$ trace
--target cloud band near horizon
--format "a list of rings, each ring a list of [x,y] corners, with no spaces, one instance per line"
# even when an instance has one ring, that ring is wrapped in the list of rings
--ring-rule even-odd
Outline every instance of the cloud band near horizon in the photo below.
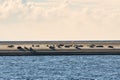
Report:
[[[119,30],[120,22],[119,24],[120,18],[120,4],[119,6],[120,1],[118,0],[70,0],[0,0],[0,36],[2,36],[2,40],[29,40],[54,39],[52,40],[59,39],[79,39],[77,40],[84,39],[120,39],[119,37],[120,33]],[[13,35],[13,38],[9,37]]]

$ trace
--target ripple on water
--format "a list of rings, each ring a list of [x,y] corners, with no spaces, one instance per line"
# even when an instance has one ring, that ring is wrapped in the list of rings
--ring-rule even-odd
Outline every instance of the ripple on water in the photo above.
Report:
[[[120,80],[120,56],[118,55],[93,55],[89,56],[85,55],[79,55],[73,56],[74,55],[70,56],[1,56],[0,59],[0,80],[10,80],[8,79],[15,80],[38,80],[42,79],[47,80]]]

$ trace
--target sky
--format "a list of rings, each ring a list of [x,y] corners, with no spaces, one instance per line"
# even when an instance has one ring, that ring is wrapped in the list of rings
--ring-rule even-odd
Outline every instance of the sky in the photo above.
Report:
[[[34,40],[32,41],[45,40],[120,40],[120,4],[119,6],[120,0],[0,0],[0,41],[22,41],[27,41]]]

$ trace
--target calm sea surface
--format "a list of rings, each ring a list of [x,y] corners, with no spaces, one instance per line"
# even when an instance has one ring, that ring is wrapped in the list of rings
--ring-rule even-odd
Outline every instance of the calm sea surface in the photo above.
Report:
[[[70,56],[1,56],[0,59],[0,80],[120,80],[120,55],[79,55],[73,56],[74,55]]]

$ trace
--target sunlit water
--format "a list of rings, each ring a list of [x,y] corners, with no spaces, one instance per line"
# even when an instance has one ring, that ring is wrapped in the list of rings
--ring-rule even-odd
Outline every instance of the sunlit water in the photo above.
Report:
[[[0,59],[0,80],[120,80],[120,56],[118,55],[81,55],[72,56],[74,55],[70,56],[1,56]]]

